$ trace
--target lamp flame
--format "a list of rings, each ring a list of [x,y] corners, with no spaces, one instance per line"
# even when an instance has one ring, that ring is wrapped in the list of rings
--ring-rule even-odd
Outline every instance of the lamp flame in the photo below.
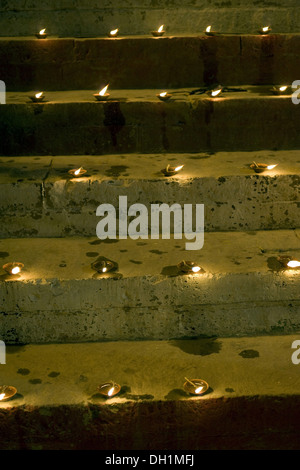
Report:
[[[295,260],[292,260],[288,262],[287,265],[289,267],[293,268],[300,267],[300,262]]]
[[[162,97],[165,97],[167,94],[167,92],[164,92],[160,93],[161,98]]]
[[[179,165],[181,166],[177,166],[175,169],[176,172],[180,171],[183,167],[185,165]]]
[[[116,35],[117,34],[119,29],[117,28],[114,30],[110,31],[110,35]]]
[[[45,34],[46,30],[46,28],[39,31],[40,36],[41,35]]]
[[[19,269],[21,268],[17,266],[13,268],[12,267],[11,273],[14,274],[18,274],[21,270]]]
[[[40,92],[36,94],[35,95],[36,98],[40,98],[43,94],[43,92]]]
[[[104,87],[99,93],[100,96],[104,96],[107,90],[109,85],[108,85]]]
[[[282,92],[286,91],[287,87],[288,86],[282,86],[278,89]]]
[[[107,269],[105,266],[102,270],[103,274],[104,273],[108,270]]]
[[[201,268],[198,266],[194,266],[192,269],[192,271],[196,273],[197,272],[199,272]]]
[[[0,401],[4,399],[5,395],[5,393],[1,393],[0,396]]]
[[[267,169],[270,170],[274,169],[277,165],[276,163],[275,165],[271,165],[267,166]]]
[[[78,168],[78,169],[74,171],[74,175],[78,176],[80,173],[82,169],[82,167]]]
[[[199,387],[195,389],[195,393],[198,394],[202,391],[203,387],[204,386],[199,386]]]
[[[209,32],[207,33],[211,32],[211,25],[206,28],[206,32]]]
[[[158,31],[159,33],[163,31],[163,26],[165,25],[161,25],[158,29]]]
[[[107,393],[108,396],[111,396],[113,394],[114,390],[114,386],[112,387],[111,387],[109,391]]]
[[[269,31],[269,26],[266,26],[262,28],[262,31],[265,32]]]
[[[211,92],[211,96],[215,97],[216,96],[221,93],[222,89],[217,89],[219,90],[215,90]]]

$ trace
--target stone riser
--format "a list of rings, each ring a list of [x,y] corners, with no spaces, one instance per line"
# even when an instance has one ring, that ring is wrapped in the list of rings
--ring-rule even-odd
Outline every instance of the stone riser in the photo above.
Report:
[[[232,98],[228,97],[214,100],[205,98],[196,98],[184,101],[175,101],[171,103],[162,103],[158,101],[133,101],[123,102],[115,101],[106,103],[84,102],[33,104],[9,104],[1,108],[2,119],[0,125],[0,155],[70,155],[99,154],[182,152],[257,150],[265,149],[276,150],[300,148],[300,107],[293,104],[290,97],[280,98],[264,97],[254,98],[245,96]]]
[[[191,37],[164,37],[160,38],[144,37],[125,38],[116,40],[106,39],[48,39],[42,42],[36,39],[0,40],[1,80],[6,81],[7,91],[17,91],[39,89],[47,90],[96,89],[109,83],[111,88],[118,89],[131,88],[135,89],[152,88],[198,87],[205,84],[221,83],[228,86],[250,84],[289,84],[298,79],[299,47],[300,35],[275,35],[263,36],[257,35],[210,37],[203,35]]]

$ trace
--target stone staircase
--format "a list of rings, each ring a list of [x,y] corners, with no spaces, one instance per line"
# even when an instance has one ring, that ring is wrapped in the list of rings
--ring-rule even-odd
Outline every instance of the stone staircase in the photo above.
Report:
[[[25,264],[20,276],[11,277],[3,271],[0,277],[0,338],[7,343],[7,365],[1,365],[2,382],[18,387],[14,399],[0,404],[2,449],[146,449],[297,448],[299,382],[297,366],[291,362],[292,346],[300,327],[300,272],[284,270],[276,258],[284,254],[300,259],[299,191],[300,151],[300,107],[293,104],[290,95],[273,96],[271,86],[296,81],[299,36],[295,34],[205,36],[200,34],[158,38],[147,37],[71,39],[0,38],[1,77],[7,84],[7,104],[0,107],[0,196],[1,226],[0,256],[3,262],[19,261]],[[99,240],[96,236],[96,207],[104,202],[118,207],[119,196],[127,196],[129,204],[205,204],[205,242],[201,251],[186,251],[184,239]],[[188,395],[182,388],[185,377],[200,377],[209,382],[209,393],[199,398]],[[193,275],[181,275],[175,266],[183,259],[195,259],[206,272]],[[105,400],[97,391],[97,385],[113,379],[122,385],[120,394]],[[90,266],[100,256],[117,262],[117,272],[100,275]],[[217,98],[190,92],[219,83],[230,89]],[[253,161],[279,165],[273,170],[257,174],[249,167]],[[110,101],[98,103],[92,95],[109,82]],[[161,171],[168,164],[184,164],[183,170],[174,177],[165,177]],[[88,172],[81,178],[71,178],[67,171],[83,166]],[[162,103],[155,95],[165,89],[173,93],[171,101]],[[44,90],[45,103],[32,103],[28,96]]]

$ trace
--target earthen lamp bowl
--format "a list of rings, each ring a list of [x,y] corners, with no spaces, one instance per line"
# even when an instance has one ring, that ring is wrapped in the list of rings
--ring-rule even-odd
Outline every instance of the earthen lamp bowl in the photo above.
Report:
[[[96,260],[96,261],[92,263],[91,267],[99,273],[104,274],[110,271],[111,271],[117,267],[117,264],[112,261],[108,260]]]
[[[162,31],[151,31],[151,34],[155,37],[160,37],[164,35],[165,31],[164,30]]]
[[[4,399],[3,397],[1,401],[0,399],[0,403],[4,401],[6,401],[10,399],[17,393],[17,389],[15,387],[11,386],[0,386],[0,395],[4,393],[5,393]]]
[[[23,263],[15,262],[10,262],[12,263],[7,263],[4,265],[3,266],[4,271],[5,271],[9,274],[13,276],[19,274],[22,269],[24,268],[24,264]],[[19,268],[19,272],[15,274],[11,272],[13,268]]]
[[[94,94],[94,98],[95,97],[97,101],[107,101],[110,95],[109,93],[105,93],[104,95],[99,95],[99,92],[98,94]]]
[[[108,382],[98,386],[98,388],[97,389],[101,395],[105,396],[106,398],[110,398],[116,395],[120,392],[121,388],[122,387],[118,384],[110,382]],[[109,390],[111,389],[114,388],[113,392],[109,395],[108,394]]]
[[[44,98],[45,100],[45,95],[43,94],[39,97],[34,96],[36,95],[30,96],[29,97],[32,101],[36,103],[40,103],[43,102]]]
[[[161,94],[156,94],[157,98],[158,98],[162,101],[169,101],[172,96],[172,94],[170,93],[166,93],[165,95],[161,96]]]
[[[35,36],[39,39],[46,39],[48,35],[47,34],[47,33],[42,34],[38,33],[36,33]]]
[[[196,263],[192,261],[181,261],[177,266],[177,267],[181,272],[189,274],[202,273],[204,272],[203,268],[202,268]],[[196,269],[197,267],[197,271],[193,271],[193,269]]]
[[[250,166],[250,168],[254,170],[257,173],[261,173],[267,170],[269,165],[262,163],[255,163],[257,164],[252,163]]]
[[[198,396],[202,395],[208,390],[209,386],[207,382],[201,379],[191,379],[191,381],[186,381],[183,386],[184,390],[189,393],[193,395]],[[195,393],[195,390],[199,387],[203,386],[201,387],[203,387],[199,393]],[[192,384],[193,382],[194,386]]]

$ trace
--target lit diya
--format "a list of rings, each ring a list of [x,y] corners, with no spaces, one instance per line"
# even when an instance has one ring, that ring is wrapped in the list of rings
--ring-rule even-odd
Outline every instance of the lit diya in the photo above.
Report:
[[[259,31],[259,32],[261,35],[265,35],[270,33],[272,29],[271,30],[270,26],[266,26],[262,27]]]
[[[217,34],[216,31],[213,31],[211,30],[212,26],[210,25],[206,28],[205,33],[208,36],[213,36]]]
[[[19,274],[24,267],[24,264],[22,263],[16,262],[12,262],[4,265],[3,264],[3,268],[7,273],[11,275],[15,275]]]
[[[282,265],[284,267],[288,269],[300,269],[300,261],[296,260],[290,256],[281,256],[277,258],[278,260]]]
[[[218,96],[222,93],[223,87],[221,86],[219,86],[211,90],[208,90],[207,93],[209,96],[213,98]]]
[[[79,177],[86,173],[88,171],[86,170],[82,167],[79,168],[75,169],[72,169],[67,172],[74,177]]]
[[[16,387],[3,385],[4,386],[0,386],[0,402],[7,400],[8,400],[14,396],[17,392],[17,389],[15,388]]]
[[[278,165],[276,164],[272,165],[268,165],[263,163],[259,163],[253,162],[250,166],[250,168],[254,170],[257,173],[261,173],[267,170],[269,170],[269,171],[273,169]]]
[[[112,30],[108,33],[108,37],[109,37],[113,38],[118,36],[118,32],[120,30],[117,28],[113,30]]]
[[[37,34],[36,32],[36,37],[39,39],[43,39],[47,38],[47,36],[46,29],[44,29],[40,30]]]
[[[271,88],[271,92],[275,95],[279,95],[288,94],[289,92],[289,87],[285,85],[281,85],[283,86],[273,86],[275,87]]]
[[[43,101],[45,97],[44,93],[43,92],[39,92],[34,95],[29,97],[33,102],[39,103]]]
[[[162,35],[166,32],[163,30],[163,26],[165,25],[161,25],[158,29],[157,31],[152,31],[151,34],[155,37],[159,37],[164,36]]]
[[[98,386],[97,390],[98,390],[100,394],[108,398],[110,398],[116,395],[120,392],[121,388],[122,387],[118,384],[112,381],[111,381]]]
[[[174,167],[168,164],[166,168],[161,170],[162,173],[166,176],[172,176],[176,174],[182,169],[184,165],[182,165]]]
[[[103,89],[98,92],[100,93],[94,94],[95,99],[99,101],[105,101],[109,98],[110,94],[105,92],[107,91],[109,85],[106,85]]]
[[[202,395],[208,390],[209,386],[207,382],[201,379],[195,379],[189,380],[189,379],[185,377],[186,382],[184,383],[183,387],[185,391],[193,395]]]
[[[116,269],[117,267],[117,263],[114,262],[109,260],[96,260],[96,261],[92,263],[91,267],[98,272],[103,274]]]
[[[172,96],[172,94],[167,92],[163,92],[159,94],[156,94],[157,97],[162,101],[169,101]]]
[[[203,268],[202,268],[196,263],[192,261],[188,261],[182,260],[177,266],[177,267],[181,272],[189,274],[193,274],[203,272],[201,273],[205,272]]]

